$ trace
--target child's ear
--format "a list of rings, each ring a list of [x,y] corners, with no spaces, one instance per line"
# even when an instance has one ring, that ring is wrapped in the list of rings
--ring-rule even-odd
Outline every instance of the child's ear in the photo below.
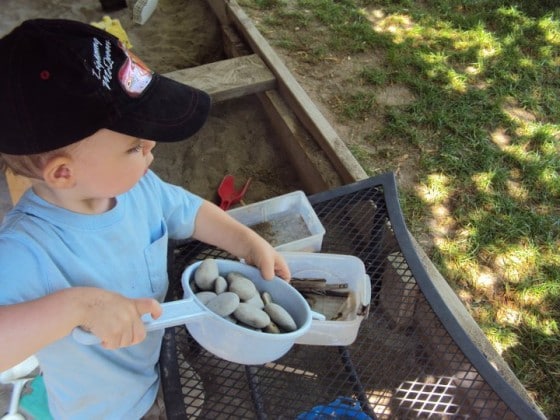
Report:
[[[71,158],[63,156],[59,156],[50,160],[45,166],[43,170],[43,178],[48,185],[52,187],[64,189],[73,187],[75,184],[75,179],[72,167],[72,162]]]

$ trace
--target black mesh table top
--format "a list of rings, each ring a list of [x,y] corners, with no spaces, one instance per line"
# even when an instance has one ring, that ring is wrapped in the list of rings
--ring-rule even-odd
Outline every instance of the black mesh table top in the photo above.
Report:
[[[256,366],[240,365],[217,358],[200,346],[188,333],[184,326],[166,329],[162,346],[160,368],[168,418],[242,419],[413,418],[516,418],[545,418],[531,401],[500,372],[472,338],[435,286],[416,251],[401,214],[394,175],[385,174],[308,197],[325,230],[321,253],[353,255],[362,259],[371,282],[372,295],[368,315],[361,323],[356,341],[347,346],[295,345],[287,354],[274,362]],[[183,294],[180,278],[185,267],[204,258],[234,258],[227,253],[197,241],[176,244],[170,251],[170,288],[167,300],[181,299]]]

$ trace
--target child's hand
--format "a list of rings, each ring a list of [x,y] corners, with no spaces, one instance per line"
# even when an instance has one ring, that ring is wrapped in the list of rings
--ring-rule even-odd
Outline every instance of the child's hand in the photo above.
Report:
[[[273,278],[275,274],[289,282],[291,276],[290,271],[284,259],[267,241],[252,230],[234,219],[228,214],[212,203],[205,201],[198,212],[195,223],[194,238],[225,250],[239,258],[243,258],[246,262],[259,268],[263,277],[269,280]]]
[[[255,266],[260,269],[263,278],[270,280],[276,275],[287,281],[292,277],[288,266],[282,255],[277,251],[266,241],[260,237],[256,237],[251,243],[248,254],[245,257],[245,261],[250,264]]]
[[[81,327],[91,332],[102,340],[102,346],[107,349],[114,349],[137,344],[145,339],[146,333],[141,317],[144,313],[150,313],[154,319],[158,318],[162,312],[161,306],[156,300],[147,298],[141,299],[130,299],[118,294],[101,289],[89,288],[84,288],[85,298],[85,318]]]

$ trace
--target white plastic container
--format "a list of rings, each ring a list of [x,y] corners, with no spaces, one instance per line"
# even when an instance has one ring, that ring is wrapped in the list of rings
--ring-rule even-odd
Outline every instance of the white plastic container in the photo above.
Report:
[[[233,323],[213,313],[204,307],[195,296],[190,286],[190,282],[202,260],[187,267],[182,275],[182,283],[184,291],[184,299],[193,299],[203,306],[207,316],[192,321],[185,324],[188,331],[199,344],[212,353],[226,360],[242,364],[256,365],[270,362],[279,358],[291,349],[296,339],[309,329],[312,315],[306,302],[296,291],[280,278],[276,277],[272,280],[266,280],[262,278],[260,272],[257,268],[235,261],[216,259],[220,274],[224,276],[230,272],[235,271],[250,279],[255,285],[259,292],[267,292],[274,296],[274,300],[290,313],[299,328],[293,332],[278,334],[271,334],[253,330]]]
[[[233,218],[250,227],[270,242],[278,251],[319,252],[321,248],[325,230],[308,200],[305,194],[301,190],[290,193],[227,211]]]
[[[311,320],[311,326],[307,332],[296,340],[296,344],[335,346],[351,345],[356,339],[361,322],[368,314],[371,297],[371,286],[369,277],[365,272],[364,264],[358,257],[337,254],[282,252],[290,268],[293,278],[324,278],[328,283],[348,283],[348,289],[356,293],[358,301],[356,315],[347,320],[330,320],[320,321],[315,319]]]

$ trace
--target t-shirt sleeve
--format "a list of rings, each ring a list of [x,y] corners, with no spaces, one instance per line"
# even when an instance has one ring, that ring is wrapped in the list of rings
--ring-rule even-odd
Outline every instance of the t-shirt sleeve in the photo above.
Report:
[[[166,222],[170,239],[183,239],[191,237],[194,231],[196,217],[203,202],[203,199],[197,195],[190,192],[181,187],[164,182],[152,172],[150,171],[148,175],[153,187],[158,193],[163,213],[163,216]]]
[[[42,297],[52,292],[48,278],[48,268],[44,265],[39,254],[21,242],[16,240],[8,240],[4,238],[0,238],[0,305],[12,304],[35,299]]]

